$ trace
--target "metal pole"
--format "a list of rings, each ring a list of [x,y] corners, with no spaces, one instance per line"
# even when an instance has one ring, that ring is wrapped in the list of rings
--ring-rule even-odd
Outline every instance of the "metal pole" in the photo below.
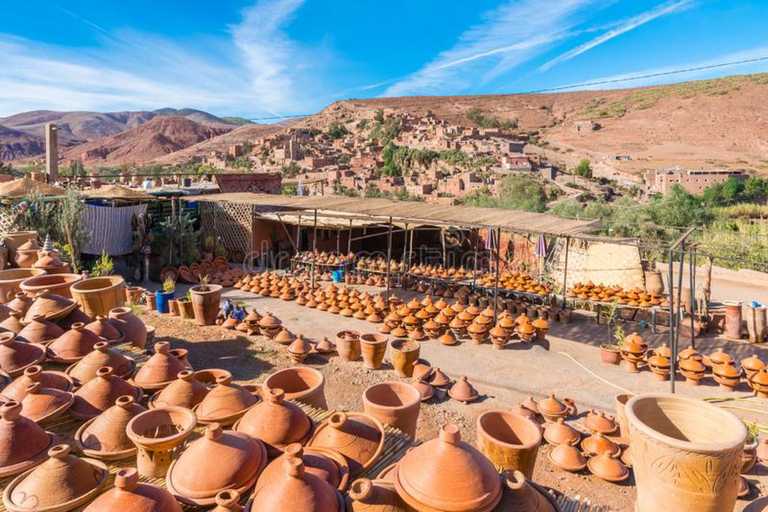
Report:
[[[476,289],[476,283],[477,269],[478,271],[477,265],[477,261],[479,245],[479,230],[475,229],[474,232],[474,245],[473,264],[473,268],[472,291],[474,292]]]
[[[410,253],[409,258],[409,263],[408,261],[409,267],[412,260],[413,247],[413,243],[414,231],[416,230],[411,230],[410,236],[409,253]]]
[[[671,249],[668,253],[669,262],[668,275],[669,301],[669,344],[672,354],[671,361],[671,371],[670,375],[671,393],[675,394],[675,383],[677,367],[677,345],[675,340],[674,305],[674,268],[672,254],[673,256]]]
[[[298,257],[298,252],[302,251],[301,250],[301,240],[300,236],[301,234],[301,214],[300,216],[299,214],[298,219],[296,238],[296,245],[297,255]]]
[[[341,229],[337,229],[337,244],[336,253],[339,254],[340,254],[340,235]]]
[[[311,267],[311,289],[314,293],[315,285],[315,270],[316,250],[317,228],[317,209],[315,209],[314,212],[313,238],[312,246]]]
[[[695,269],[693,252],[689,248],[689,277],[690,293],[689,298],[691,306],[691,346],[695,349],[695,344],[694,327],[695,321],[694,316],[696,311],[695,302]]]
[[[386,297],[388,302],[390,295],[390,264],[391,260],[392,240],[392,218],[390,215],[389,220],[389,227],[388,242],[387,257],[386,280]]]
[[[567,305],[566,303],[567,283],[568,260],[569,254],[570,238],[566,236],[565,245],[566,243],[565,254],[564,268],[563,285],[562,295],[563,305],[563,309],[566,309]]]
[[[676,339],[676,345],[679,345],[680,326],[682,323],[682,317],[684,313],[682,306],[682,288],[684,264],[685,248],[685,243],[684,240],[681,244],[679,253],[680,255],[679,272],[678,281],[677,300],[676,329],[675,335]]]
[[[494,320],[495,322],[496,318],[498,301],[498,290],[500,267],[500,241],[501,229],[497,227],[497,235],[496,240],[497,244],[496,251],[496,268],[495,272],[494,293],[494,305],[493,303]]]
[[[348,256],[352,251],[351,252],[352,236],[353,232],[352,231],[352,224],[353,222],[351,218],[349,221],[349,230],[348,239],[347,252]]]
[[[215,259],[217,244],[217,227],[218,211],[219,205],[215,204],[214,203],[213,208],[214,225],[213,234],[213,241],[214,239],[213,248],[213,254]]]

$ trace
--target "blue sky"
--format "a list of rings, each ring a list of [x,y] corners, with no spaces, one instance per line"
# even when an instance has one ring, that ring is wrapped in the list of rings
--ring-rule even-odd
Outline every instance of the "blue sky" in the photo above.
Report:
[[[71,110],[99,110],[152,109],[166,106],[199,108],[221,115],[238,115],[255,118],[315,112],[336,99],[385,96],[482,94],[527,92],[568,85],[627,78],[768,56],[768,2],[764,0],[475,0],[412,0],[366,1],[316,0],[133,0],[127,3],[86,0],[5,0],[0,28],[0,116],[36,109]],[[757,62],[582,88],[630,87],[728,75],[768,71],[768,60]]]

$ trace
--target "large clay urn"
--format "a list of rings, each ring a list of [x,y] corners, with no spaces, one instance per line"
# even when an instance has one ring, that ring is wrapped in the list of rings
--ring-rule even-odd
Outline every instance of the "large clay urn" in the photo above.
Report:
[[[416,341],[403,339],[397,339],[390,342],[390,357],[396,375],[401,378],[409,378],[413,377],[413,371],[414,365],[419,358],[420,354],[420,343]]]
[[[663,280],[660,272],[656,270],[652,270],[644,272],[645,278],[645,287],[646,291],[650,294],[660,295],[663,294],[665,288]]]
[[[363,359],[363,367],[370,369],[380,369],[386,350],[388,342],[388,338],[386,335],[377,333],[369,333],[360,336],[360,340]]]
[[[73,363],[80,361],[90,353],[101,340],[98,336],[91,331],[85,329],[85,324],[76,322],[68,332],[67,331],[49,344],[47,348],[47,354],[48,358],[56,362]]]
[[[37,240],[38,235],[38,231],[13,231],[6,234],[4,238],[4,242],[9,251],[9,261],[15,261],[16,253],[19,248],[24,244],[30,241]]]
[[[542,437],[541,429],[536,422],[515,413],[503,410],[491,410],[480,415],[477,420],[477,445],[480,451],[498,468],[504,470],[516,470],[521,472],[528,478],[532,478],[538,451]]]
[[[285,400],[295,400],[320,409],[327,409],[327,404],[324,392],[325,378],[323,374],[317,370],[311,368],[301,367],[280,370],[268,376],[262,384],[264,391],[271,389],[282,389],[285,394]]]
[[[677,512],[713,512],[733,510],[739,489],[742,454],[747,436],[747,431],[743,423],[731,413],[716,406],[700,400],[669,394],[646,394],[637,396],[626,402],[625,411],[629,425],[633,467],[637,488],[636,512],[667,510],[672,502]]]
[[[137,468],[123,468],[117,472],[114,483],[115,488],[101,495],[85,508],[83,512],[113,512],[117,511],[132,512],[182,512],[181,506],[170,492],[160,487],[153,485],[139,482],[139,474]]]
[[[408,383],[398,382],[385,382],[370,386],[364,390],[363,397],[364,412],[376,418],[384,424],[388,424],[399,429],[413,439],[416,439],[416,431],[422,396],[418,389]]]
[[[161,389],[167,386],[177,378],[178,374],[186,369],[182,362],[175,356],[170,353],[170,344],[167,342],[159,342],[154,345],[155,352],[139,369],[134,379],[135,383],[144,389]]]
[[[135,316],[130,308],[126,307],[116,307],[108,312],[109,321],[117,330],[123,334],[125,342],[131,343],[135,347],[144,349],[147,341],[147,329],[143,322],[139,318]]]
[[[31,384],[36,383],[40,383],[42,387],[66,391],[71,391],[74,386],[74,381],[66,373],[55,371],[43,371],[42,366],[35,365],[25,369],[22,375],[18,377],[1,391],[2,397],[11,400],[19,401],[23,399],[27,392],[27,387]]]
[[[38,251],[40,247],[35,239],[31,239],[24,243],[16,249],[13,261],[18,268],[32,268],[38,259]]]
[[[382,454],[386,434],[383,426],[380,421],[370,415],[350,412],[351,413],[335,413],[326,421],[318,427],[308,446],[332,449],[341,453],[348,461],[350,469],[350,476],[354,478],[373,465]]]
[[[253,407],[234,425],[234,430],[243,433],[260,440],[264,443],[271,458],[280,455],[287,445],[294,443],[306,444],[314,430],[314,423],[305,412],[298,406],[290,402],[286,402],[284,392],[280,389],[268,389],[264,391],[264,400]]]
[[[109,473],[108,468],[100,461],[85,458],[81,459],[70,454],[71,447],[62,444],[55,446],[48,451],[48,460],[27,473],[20,475],[6,486],[3,496],[3,501],[6,509],[12,512],[29,511],[66,511],[74,509],[94,498],[106,483]]]
[[[492,510],[501,498],[502,493],[499,475],[491,462],[479,451],[461,439],[459,428],[455,425],[449,424],[442,427],[438,438],[429,441],[409,451],[400,461],[394,470],[393,477],[398,494],[406,503],[417,510],[463,511],[486,512]]]
[[[19,288],[34,298],[40,292],[47,289],[54,293],[70,299],[72,298],[70,290],[71,285],[83,280],[83,274],[62,273],[58,274],[47,274],[30,277],[22,281]]]
[[[221,299],[222,289],[221,285],[210,284],[203,286],[196,286],[189,289],[192,297],[192,305],[194,313],[194,318],[196,325],[202,326],[209,325],[214,325],[219,311]]]
[[[179,457],[170,464],[166,479],[168,490],[182,503],[194,506],[205,506],[214,504],[215,498],[220,491],[232,489],[242,493],[249,489],[255,482],[267,463],[267,451],[263,443],[258,439],[242,433],[223,430],[219,424],[213,422],[207,428],[203,437],[191,443]],[[200,471],[205,467],[215,460],[215,471]]]
[[[128,437],[126,427],[132,418],[145,411],[144,407],[136,403],[135,398],[129,395],[125,395],[118,398],[113,406],[109,408],[98,416],[81,425],[75,434],[74,439],[77,446],[86,456],[102,460],[118,460],[134,456],[137,452],[136,447]]]
[[[89,381],[76,391],[74,403],[68,413],[77,419],[86,420],[96,417],[113,405],[118,398],[124,395],[129,395],[138,400],[143,396],[141,390],[114,374],[112,367],[103,367],[97,370],[96,378]]]
[[[22,403],[15,401],[7,401],[0,406],[0,479],[21,473],[43,462],[47,457],[47,451],[59,440],[54,434],[45,432],[41,427],[31,420],[21,415],[22,409]]]
[[[742,334],[742,303],[735,301],[724,301],[726,314],[725,319],[725,328],[724,333],[725,337],[732,339],[740,339]]]
[[[12,269],[0,270],[0,302],[7,302],[13,299],[14,295],[22,290],[20,286],[22,282],[31,277],[45,275],[46,271],[39,269],[28,268],[30,269]]]
[[[16,335],[11,332],[2,332],[0,335],[0,369],[12,377],[14,377],[22,374],[26,368],[40,363],[45,357],[45,347],[37,344],[24,342],[16,340]]]
[[[74,284],[70,288],[70,292],[85,314],[94,319],[99,315],[107,315],[111,310],[125,305],[125,282],[123,278],[119,276],[106,276],[89,278]]]
[[[192,409],[205,398],[209,391],[207,387],[195,377],[195,372],[188,370],[180,371],[176,380],[161,390],[151,397],[148,404],[150,408],[176,406]]]
[[[172,461],[180,455],[184,441],[191,435],[197,424],[197,417],[191,410],[180,407],[165,407],[150,410],[139,414],[130,420],[126,428],[126,432],[129,438],[138,448],[137,462],[139,474],[146,477],[155,478],[165,477]],[[214,463],[210,461],[206,464]]]
[[[353,330],[348,330],[337,333],[336,338],[336,343],[337,351],[341,360],[346,361],[356,361],[361,356],[361,344],[360,339],[361,333]]]
[[[194,409],[199,421],[205,424],[214,422],[226,426],[232,425],[243,416],[251,408],[259,402],[258,392],[252,392],[244,387],[231,382],[231,376],[218,376],[216,380],[216,385]]]

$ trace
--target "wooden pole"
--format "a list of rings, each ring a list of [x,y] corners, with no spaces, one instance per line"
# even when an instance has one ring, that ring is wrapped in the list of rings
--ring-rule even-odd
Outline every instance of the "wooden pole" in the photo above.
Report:
[[[668,275],[669,301],[669,345],[671,349],[673,357],[670,358],[671,366],[670,379],[671,393],[675,394],[675,384],[677,365],[676,359],[677,349],[675,334],[674,309],[674,268],[672,256],[672,252],[671,249],[668,253],[669,262]]]
[[[497,314],[498,298],[498,289],[500,269],[500,241],[501,229],[497,227],[497,232],[496,261],[495,277],[494,286],[494,302],[493,306],[494,316],[494,322],[496,319]]]
[[[315,286],[315,271],[316,249],[317,227],[317,209],[315,209],[314,212],[313,238],[312,246],[311,267],[311,291],[314,292]]]
[[[296,238],[296,244],[297,256],[301,249],[301,215],[300,216],[299,214],[298,219]]]
[[[563,305],[563,309],[566,309],[567,306],[566,301],[567,281],[568,261],[569,254],[570,238],[566,237],[565,243],[566,245],[565,254],[564,269],[563,286],[562,295]]]
[[[389,227],[388,240],[387,257],[386,280],[386,297],[388,302],[390,295],[390,268],[392,245],[392,218],[390,215],[389,220]]]

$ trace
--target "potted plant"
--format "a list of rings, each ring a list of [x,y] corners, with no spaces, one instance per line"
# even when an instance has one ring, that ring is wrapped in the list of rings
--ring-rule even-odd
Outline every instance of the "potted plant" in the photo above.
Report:
[[[748,433],[742,457],[742,466],[740,472],[743,474],[748,473],[754,466],[757,460],[757,449],[759,441],[760,426],[755,420],[754,422],[744,422]]]
[[[621,319],[617,318],[618,307],[614,302],[610,307],[606,316],[608,328],[608,339],[609,343],[600,345],[600,352],[603,363],[617,365],[621,362],[621,347],[624,341],[625,336],[625,332],[622,324]],[[617,327],[613,331],[612,326],[615,321]],[[617,343],[610,343],[613,337]]]
[[[177,299],[177,303],[180,315],[182,319],[194,319],[194,313],[191,299],[192,295],[190,291],[188,290],[185,296]]]
[[[167,278],[163,283],[163,291],[156,291],[156,308],[159,313],[169,313],[169,301],[174,297],[175,287],[175,281],[171,278]]]
[[[216,285],[208,284],[208,275],[200,277],[200,285],[190,288],[192,306],[194,314],[195,323],[200,326],[209,325],[214,325],[220,308],[222,285]]]

